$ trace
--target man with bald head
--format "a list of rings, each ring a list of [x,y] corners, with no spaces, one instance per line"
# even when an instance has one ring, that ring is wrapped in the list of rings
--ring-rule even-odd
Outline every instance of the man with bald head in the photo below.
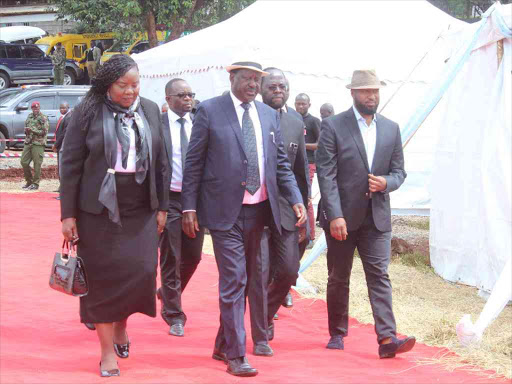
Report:
[[[200,228],[194,238],[186,236],[182,230],[182,189],[185,158],[192,127],[192,121],[190,114],[193,106],[194,94],[190,86],[184,79],[174,78],[169,81],[165,88],[166,100],[168,107],[167,112],[162,113],[163,129],[163,136],[169,164],[169,205],[166,225],[160,237],[160,250],[161,288],[158,289],[157,294],[162,303],[161,316],[170,327],[169,334],[178,337],[184,336],[184,328],[187,318],[182,308],[181,295],[200,262],[204,236],[204,228]]]
[[[305,226],[300,230],[296,225],[297,220],[292,209],[281,195],[279,201],[281,216],[281,231],[278,231],[274,224],[270,224],[270,231],[266,232],[263,238],[261,247],[263,252],[269,252],[270,269],[271,273],[267,296],[268,304],[268,310],[267,319],[269,332],[264,339],[273,339],[274,326],[273,321],[274,316],[285,299],[291,287],[296,281],[300,265],[299,242],[300,237],[305,238]],[[280,125],[285,150],[289,159],[294,176],[302,196],[304,204],[307,204],[309,195],[309,174],[304,135],[304,123],[301,119],[286,111],[285,106],[287,100],[289,86],[288,81],[283,72],[276,68],[268,68],[264,70],[270,74],[262,79],[261,93],[263,102],[280,113]],[[266,356],[273,354],[269,346],[266,355],[263,349],[261,354]],[[257,345],[262,340],[254,340]]]
[[[60,155],[59,153],[62,146],[63,141],[65,134],[65,130],[67,126],[67,120],[65,125],[64,123],[65,119],[69,114],[70,108],[68,102],[64,102],[61,103],[59,108],[61,115],[58,120],[56,127],[55,134],[55,142],[52,147],[52,151],[57,153],[57,170],[60,181],[60,174],[59,170],[60,168]],[[56,192],[60,192],[60,185],[59,187]],[[60,200],[60,196],[55,199]]]
[[[221,316],[219,328],[212,357],[228,363],[227,373],[238,376],[254,376],[259,372],[248,363],[246,356],[246,336],[244,324],[245,298],[255,274],[261,274],[262,264],[260,246],[263,229],[272,219],[277,229],[281,230],[281,216],[279,208],[279,197],[283,196],[292,207],[300,225],[305,221],[306,215],[304,204],[283,146],[278,112],[255,99],[260,90],[262,76],[268,75],[258,63],[246,61],[227,66],[231,87],[230,93],[201,102],[196,113],[186,160],[186,170],[183,182],[183,230],[191,237],[195,237],[200,225],[207,227],[211,234],[219,275],[219,300]],[[254,302],[249,294],[249,304],[251,311],[262,302]],[[259,308],[264,312],[267,308]]]
[[[333,106],[329,103],[325,103],[320,107],[320,111],[321,119],[323,120],[329,117],[334,115],[334,110]]]

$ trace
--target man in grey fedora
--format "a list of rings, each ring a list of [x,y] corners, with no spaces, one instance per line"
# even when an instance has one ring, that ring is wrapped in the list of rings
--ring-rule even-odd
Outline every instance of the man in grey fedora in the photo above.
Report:
[[[323,202],[320,220],[325,232],[328,248],[327,258],[328,268],[327,301],[330,338],[327,349],[344,349],[344,337],[348,335],[348,319],[349,287],[354,251],[358,249],[365,273],[379,347],[379,358],[389,358],[412,349],[415,343],[415,337],[396,338],[396,325],[392,307],[392,288],[388,273],[391,251],[391,214],[389,193],[399,188],[406,176],[400,131],[397,124],[376,112],[379,104],[379,89],[387,84],[381,82],[373,70],[355,70],[351,82],[347,87],[351,90],[354,105],[346,111],[323,120],[321,133],[316,156],[319,184]]]

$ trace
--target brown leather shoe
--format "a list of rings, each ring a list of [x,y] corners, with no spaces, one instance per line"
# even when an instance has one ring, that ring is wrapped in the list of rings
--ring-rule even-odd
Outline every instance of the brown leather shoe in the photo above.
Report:
[[[228,365],[227,372],[234,376],[245,377],[249,377],[256,376],[258,373],[257,369],[251,367],[246,357],[246,356],[228,360]]]
[[[255,344],[253,348],[253,354],[257,356],[261,356],[270,357],[274,355],[272,348],[267,344]]]
[[[212,356],[212,357],[214,360],[223,361],[226,365],[228,362],[227,355],[223,352],[219,351],[221,350],[214,349]]]
[[[285,298],[282,304],[283,307],[289,308],[293,307],[293,301],[292,296],[290,292],[289,291]]]
[[[388,344],[383,344],[379,345],[379,349],[378,351],[380,359],[387,358],[394,358],[396,354],[403,353],[407,352],[413,349],[416,341],[415,337],[409,337],[402,339],[398,339],[394,337],[393,338],[392,342]]]

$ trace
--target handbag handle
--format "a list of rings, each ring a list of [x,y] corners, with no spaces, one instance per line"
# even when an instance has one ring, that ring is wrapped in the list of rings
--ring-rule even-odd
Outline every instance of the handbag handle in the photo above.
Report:
[[[69,261],[69,257],[76,257],[76,251],[74,243],[71,241],[66,241],[64,238],[62,246],[61,259],[65,264]]]

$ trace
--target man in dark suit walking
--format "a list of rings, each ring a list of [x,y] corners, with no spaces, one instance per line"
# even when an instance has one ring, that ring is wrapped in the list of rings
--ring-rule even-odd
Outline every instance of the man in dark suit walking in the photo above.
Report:
[[[282,143],[278,113],[264,104],[254,100],[260,89],[261,77],[266,75],[259,64],[251,62],[238,62],[226,68],[230,74],[231,93],[201,102],[197,110],[186,160],[186,170],[183,182],[183,230],[193,238],[200,225],[210,229],[219,273],[219,296],[221,316],[220,326],[212,358],[228,361],[228,373],[238,376],[254,376],[259,372],[250,366],[246,358],[246,336],[244,324],[245,301],[246,287],[251,284],[253,275],[261,272],[260,242],[264,226],[273,220],[277,228],[282,228],[279,207],[279,195],[283,196],[293,208],[300,226],[305,220],[305,208]],[[255,306],[249,295],[249,304],[252,311]]]
[[[204,228],[200,229],[195,238],[187,237],[182,230],[182,185],[184,169],[183,165],[192,128],[192,120],[190,115],[193,105],[194,94],[189,84],[183,79],[176,78],[169,81],[165,87],[166,99],[169,108],[166,113],[162,113],[163,129],[163,134],[169,165],[169,205],[166,226],[160,237],[160,250],[161,288],[158,289],[157,294],[162,303],[161,313],[162,317],[170,327],[169,334],[175,336],[184,336],[184,328],[187,318],[182,308],[181,295],[200,262],[204,236]]]
[[[269,331],[268,336],[269,341],[273,339],[274,327],[273,319],[282,303],[286,301],[291,286],[295,284],[300,265],[299,242],[306,238],[306,226],[301,227],[300,233],[296,223],[295,214],[286,200],[280,196],[281,227],[281,234],[271,222],[270,230],[265,232],[262,241],[262,252],[268,252],[270,256],[270,284],[268,288],[268,311],[267,318]],[[285,106],[289,86],[288,81],[281,70],[274,68],[268,68],[264,70],[270,74],[263,78],[261,94],[264,103],[276,110],[280,113],[280,127],[283,138],[284,147],[288,157],[298,186],[305,204],[307,204],[310,192],[309,183],[309,173],[304,134],[304,124],[300,115],[296,118]],[[257,354],[268,355],[264,350]]]
[[[379,358],[389,358],[412,349],[415,343],[415,337],[396,339],[396,326],[392,308],[392,289],[388,273],[391,251],[391,214],[389,193],[399,188],[406,176],[400,131],[396,123],[376,113],[379,102],[379,89],[386,84],[381,82],[374,71],[358,70],[353,73],[352,82],[348,86],[355,104],[349,110],[323,120],[320,140],[316,156],[320,189],[322,197],[322,211],[321,222],[324,228],[328,247],[327,257],[329,274],[327,288],[328,319],[330,338],[327,349],[344,349],[343,337],[348,335],[348,318],[349,286],[354,252],[357,247],[364,268],[379,346]]]

